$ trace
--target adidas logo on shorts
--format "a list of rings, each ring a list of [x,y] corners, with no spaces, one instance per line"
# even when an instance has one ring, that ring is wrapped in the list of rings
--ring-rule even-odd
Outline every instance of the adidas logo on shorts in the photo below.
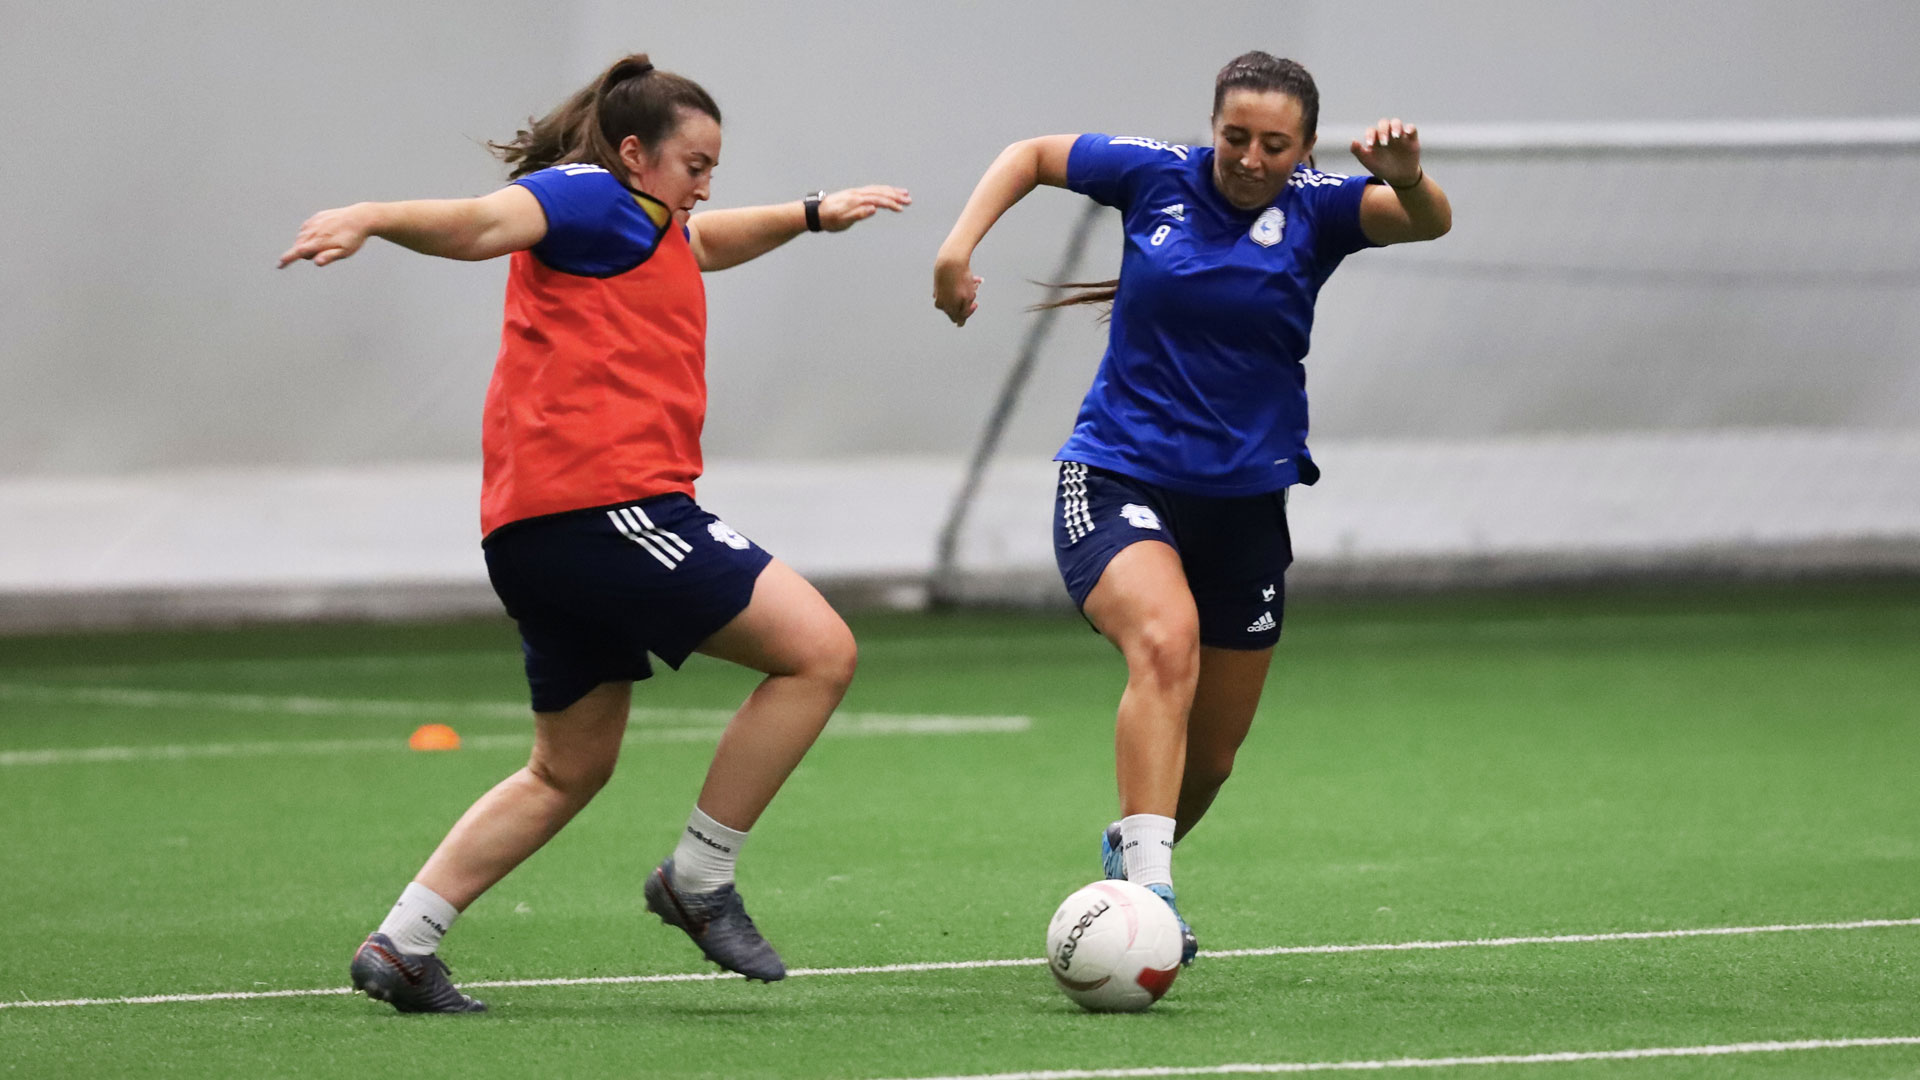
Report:
[[[1277,624],[1271,610],[1263,612],[1256,621],[1247,627],[1247,633],[1258,633],[1275,629]]]

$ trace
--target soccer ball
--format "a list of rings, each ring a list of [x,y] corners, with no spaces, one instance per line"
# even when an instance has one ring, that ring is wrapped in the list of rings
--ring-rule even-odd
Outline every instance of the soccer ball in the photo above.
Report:
[[[1132,1012],[1146,1009],[1167,992],[1179,971],[1183,941],[1177,917],[1166,902],[1147,888],[1124,881],[1102,880],[1074,892],[1058,907],[1048,927],[1047,959],[1050,972],[1065,994],[1085,1009],[1098,1012]]]

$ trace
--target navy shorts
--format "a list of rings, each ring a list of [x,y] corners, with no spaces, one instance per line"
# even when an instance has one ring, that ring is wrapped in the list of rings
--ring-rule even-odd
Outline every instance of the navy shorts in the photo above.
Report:
[[[1209,647],[1255,650],[1273,647],[1279,639],[1284,605],[1284,573],[1293,561],[1284,490],[1245,497],[1210,497],[1182,494],[1121,474],[1075,462],[1062,462],[1054,518],[1056,560],[1070,595],[1081,609],[1111,560],[1128,545],[1145,540],[1163,541],[1178,552],[1198,609],[1200,642]]]
[[[648,652],[676,669],[708,638],[748,607],[757,578],[772,557],[684,495],[675,493],[614,507],[577,511],[515,523],[494,532],[483,544],[491,583],[520,629],[533,710],[547,712],[566,708],[602,682],[644,680],[653,674]]]

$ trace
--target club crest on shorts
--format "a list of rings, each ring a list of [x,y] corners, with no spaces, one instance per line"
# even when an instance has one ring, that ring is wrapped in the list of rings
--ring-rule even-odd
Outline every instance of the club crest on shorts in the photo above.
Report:
[[[1250,228],[1248,235],[1255,242],[1264,247],[1272,247],[1282,239],[1285,226],[1285,216],[1283,211],[1276,207],[1270,207],[1259,216]]]
[[[751,542],[739,534],[723,522],[716,520],[708,525],[708,532],[714,540],[737,550],[745,550],[751,547]]]
[[[1127,503],[1122,508],[1119,514],[1131,525],[1139,529],[1161,530],[1162,526],[1157,514],[1150,508],[1139,504]]]

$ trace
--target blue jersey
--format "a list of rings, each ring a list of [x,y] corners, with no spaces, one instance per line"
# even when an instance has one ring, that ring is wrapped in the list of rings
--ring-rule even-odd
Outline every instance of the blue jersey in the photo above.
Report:
[[[653,253],[670,222],[671,210],[651,197],[634,193],[602,167],[589,164],[566,164],[536,171],[513,182],[533,192],[547,219],[547,233],[531,250],[545,265],[570,274],[601,278],[617,276],[635,268]]]
[[[1085,134],[1071,148],[1066,186],[1123,212],[1125,243],[1107,350],[1069,438],[1056,459],[1094,465],[1188,494],[1232,497],[1269,492],[1319,476],[1306,447],[1308,422],[1304,367],[1317,291],[1346,255],[1372,245],[1359,228],[1359,206],[1368,179],[1299,168],[1268,207],[1244,212],[1226,201],[1212,182],[1214,151],[1137,138]]]

